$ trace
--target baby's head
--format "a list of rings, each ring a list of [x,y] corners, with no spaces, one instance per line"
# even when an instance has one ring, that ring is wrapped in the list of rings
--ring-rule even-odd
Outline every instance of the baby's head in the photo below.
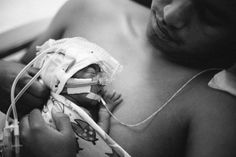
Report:
[[[101,98],[99,95],[104,86],[111,82],[114,76],[121,68],[120,64],[109,54],[103,49],[95,44],[88,41],[82,38],[67,38],[59,40],[51,40],[51,39],[38,48],[38,54],[42,56],[35,62],[34,67],[42,69],[41,77],[44,83],[50,88],[52,92],[63,95],[68,99],[80,105],[84,106],[89,103],[94,104],[98,102]]]
[[[101,71],[99,65],[95,64],[92,64],[80,70],[73,75],[66,84],[63,89],[61,93],[63,96],[75,103],[85,107],[88,105],[86,104],[96,105],[100,99],[100,95],[103,89],[104,85],[97,83],[84,83],[84,84],[81,82],[91,79],[91,81],[97,79],[101,73]],[[75,93],[71,93],[67,91],[69,91],[68,88],[72,89],[80,88],[78,94],[75,90]],[[82,89],[83,87],[84,91],[80,89]],[[77,83],[75,82],[78,81]]]

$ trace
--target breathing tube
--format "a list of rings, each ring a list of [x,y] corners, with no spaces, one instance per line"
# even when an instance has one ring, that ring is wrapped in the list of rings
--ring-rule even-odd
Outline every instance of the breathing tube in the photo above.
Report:
[[[45,52],[46,53],[41,53],[40,55],[36,57],[28,64],[24,67],[16,77],[14,80],[13,84],[12,84],[10,96],[11,96],[11,103],[7,111],[6,116],[4,129],[3,134],[3,155],[7,157],[11,157],[13,152],[16,157],[19,157],[20,155],[20,150],[19,131],[19,124],[17,112],[16,107],[16,103],[25,92],[40,75],[40,74],[42,70],[41,68],[36,74],[25,86],[17,95],[15,98],[15,89],[17,84],[19,80],[22,76],[34,63],[36,61],[41,57],[47,53]],[[12,121],[10,118],[10,116],[11,112],[13,112],[13,124],[10,124]],[[12,131],[13,133],[13,138],[12,135]]]

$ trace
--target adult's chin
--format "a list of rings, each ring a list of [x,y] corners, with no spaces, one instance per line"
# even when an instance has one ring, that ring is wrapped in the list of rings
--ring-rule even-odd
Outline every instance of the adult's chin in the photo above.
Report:
[[[208,62],[211,58],[211,53],[207,52],[207,53],[202,49],[198,47],[194,47],[189,45],[183,45],[185,44],[184,42],[180,43],[176,43],[172,41],[163,40],[163,39],[156,34],[154,29],[151,23],[149,23],[149,25],[147,29],[147,37],[149,41],[149,42],[154,48],[158,50],[158,52],[162,54],[162,55],[165,59],[175,63],[187,66],[199,67],[199,68],[207,66]]]
[[[206,67],[210,57],[206,55],[206,56],[198,54],[199,53],[189,52],[189,51],[184,49],[180,46],[177,46],[171,43],[166,42],[161,40],[154,34],[149,34],[149,36],[148,38],[150,43],[154,48],[158,50],[158,51],[162,56],[165,59],[171,62],[182,65],[187,66],[193,67],[202,68]]]
[[[169,61],[180,65],[186,66],[197,69],[216,68],[223,68],[231,66],[234,61],[235,63],[235,59],[226,55],[221,53],[217,53],[217,51],[215,50],[210,50],[209,48],[208,52],[206,48],[206,50],[195,48],[194,47],[190,49],[175,48],[175,49],[169,47],[165,47],[162,45],[157,45],[156,43],[156,46],[159,50],[163,57],[164,58]]]

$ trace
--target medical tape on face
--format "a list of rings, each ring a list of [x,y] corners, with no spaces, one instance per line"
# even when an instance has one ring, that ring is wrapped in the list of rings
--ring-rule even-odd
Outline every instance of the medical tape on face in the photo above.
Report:
[[[89,99],[91,99],[99,101],[101,98],[102,97],[94,93],[89,93],[89,95],[88,93],[86,97]]]
[[[91,86],[94,85],[98,84],[98,81],[97,80],[87,79],[80,79],[72,78],[68,80],[66,85],[65,86],[67,94],[75,94],[84,93],[88,93],[86,97],[89,99],[97,100],[98,102],[101,98],[102,97],[96,94],[91,92]]]
[[[89,93],[85,96],[89,99],[92,99],[98,101],[101,99],[101,96],[100,96],[96,94],[91,92],[91,86],[83,86],[85,87],[71,88],[67,88],[66,91],[67,94],[74,94]],[[64,90],[61,92],[65,92]]]
[[[86,93],[90,93],[91,89],[91,86],[86,86],[82,87],[72,88],[67,88],[66,90],[67,94],[75,94]]]
[[[73,94],[86,93],[90,93],[91,91],[91,87],[92,89],[91,85],[95,85],[97,84],[97,80],[96,82],[94,81],[91,80],[93,79],[75,79],[73,78],[68,80],[66,85],[65,85],[64,89],[66,89],[66,93],[69,94]]]
[[[92,78],[84,79],[82,79],[72,78],[68,80],[65,86],[65,87],[70,88],[79,87],[83,86],[94,85],[98,83],[98,81],[94,80],[90,79]]]
[[[94,77],[94,78],[85,79],[81,79],[73,78],[69,79],[66,84],[65,87],[70,88],[85,86],[92,85],[107,85],[108,83],[107,79],[105,78]]]

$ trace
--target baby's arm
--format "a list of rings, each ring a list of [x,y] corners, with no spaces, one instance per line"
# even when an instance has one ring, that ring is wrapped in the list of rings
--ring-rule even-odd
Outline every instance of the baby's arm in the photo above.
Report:
[[[109,92],[105,90],[104,89],[102,96],[104,100],[106,103],[106,108],[103,103],[101,106],[98,114],[99,116],[98,125],[107,133],[109,133],[110,125],[110,119],[111,115],[110,114],[107,110],[107,109],[112,113],[117,106],[121,103],[122,103],[123,99],[122,100],[121,94],[119,94],[115,92]]]

